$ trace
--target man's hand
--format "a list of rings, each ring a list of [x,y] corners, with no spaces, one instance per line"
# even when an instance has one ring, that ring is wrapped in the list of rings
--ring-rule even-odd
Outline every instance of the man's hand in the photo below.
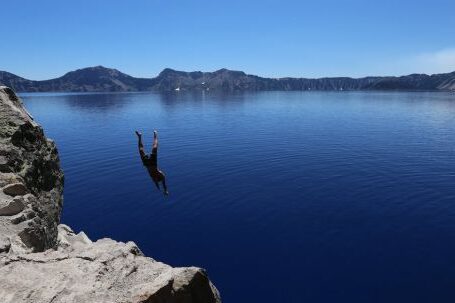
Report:
[[[135,132],[138,137],[141,137],[142,136],[142,132],[141,134],[140,132],[136,130]]]
[[[155,129],[153,132],[155,139],[157,136],[157,131]]]

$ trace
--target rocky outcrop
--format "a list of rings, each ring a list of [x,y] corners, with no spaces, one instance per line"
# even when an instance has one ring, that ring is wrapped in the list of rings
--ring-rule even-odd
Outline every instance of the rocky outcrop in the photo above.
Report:
[[[57,238],[57,226],[59,222],[62,204],[63,174],[60,169],[58,154],[55,144],[44,136],[43,130],[23,108],[20,101],[11,89],[1,86],[0,91],[0,251],[5,252],[40,252],[55,246]]]
[[[0,71],[0,83],[13,87],[16,91],[33,92],[60,91],[73,92],[138,91],[172,91],[176,90],[199,91],[205,90],[228,91],[268,91],[275,90],[279,91],[324,90],[455,90],[455,72],[449,73],[429,75],[421,74],[415,74],[399,77],[368,77],[360,78],[338,77],[313,79],[303,78],[266,78],[247,74],[241,71],[234,71],[226,69],[222,69],[212,72],[188,72],[165,69],[155,78],[137,78],[124,74],[117,70],[99,66],[95,66],[70,72],[61,77],[43,81],[36,81],[28,80],[7,72]]]
[[[219,293],[209,280],[204,270],[195,267],[175,268],[144,256],[140,250],[133,242],[123,243],[104,238],[93,243],[83,232],[76,234],[66,225],[59,224],[62,204],[63,177],[55,144],[44,136],[43,130],[26,111],[13,91],[6,87],[0,87],[0,303],[27,302],[31,303],[48,302],[91,302],[95,303],[132,302],[158,302],[181,303],[200,302],[215,303],[220,302]]]
[[[134,242],[122,243],[109,239],[102,239],[92,243],[82,232],[76,236],[68,226],[59,225],[59,244],[56,250],[48,250],[42,253],[21,254],[0,258],[0,294],[1,302],[74,302],[112,303],[123,302],[202,302],[206,303],[219,302],[219,296],[217,290],[211,283],[202,269],[193,267],[181,268],[174,268],[144,256]]]

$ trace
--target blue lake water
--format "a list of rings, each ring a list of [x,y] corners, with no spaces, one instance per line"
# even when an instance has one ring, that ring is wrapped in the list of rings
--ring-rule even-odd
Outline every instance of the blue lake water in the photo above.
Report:
[[[134,240],[146,255],[174,266],[196,265],[205,268],[227,302],[455,302],[455,94],[423,92],[265,92],[245,94],[167,94],[145,93],[101,94],[21,94],[24,102],[37,121],[42,124],[47,135],[56,141],[65,175],[65,199],[62,221],[77,231],[83,230],[93,239],[108,237],[121,241]],[[167,175],[170,195],[167,199],[156,190],[141,162],[137,150],[136,129],[143,130],[146,148],[150,152],[153,128],[159,131],[159,165]]]

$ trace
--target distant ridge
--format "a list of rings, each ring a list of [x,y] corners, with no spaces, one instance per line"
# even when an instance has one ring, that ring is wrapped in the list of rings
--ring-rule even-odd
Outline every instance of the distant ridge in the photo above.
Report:
[[[275,90],[282,91],[323,90],[448,90],[455,90],[455,72],[449,73],[429,75],[423,74],[414,74],[398,77],[368,77],[360,78],[338,77],[313,79],[305,78],[265,78],[253,75],[249,75],[241,71],[234,71],[226,69],[222,69],[212,72],[190,72],[178,71],[168,68],[164,69],[156,78],[136,78],[123,73],[117,70],[100,66],[95,66],[71,71],[58,78],[40,81],[29,80],[5,71],[0,71],[0,84],[11,87],[18,92],[116,92],[139,91],[190,91],[205,90],[228,91],[268,91]]]

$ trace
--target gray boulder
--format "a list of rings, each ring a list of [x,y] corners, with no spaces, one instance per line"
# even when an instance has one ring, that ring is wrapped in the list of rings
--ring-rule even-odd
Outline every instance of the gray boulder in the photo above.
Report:
[[[12,196],[16,196],[23,195],[27,194],[27,190],[24,184],[20,183],[11,183],[13,184],[9,184],[2,188],[2,191],[6,194]]]

